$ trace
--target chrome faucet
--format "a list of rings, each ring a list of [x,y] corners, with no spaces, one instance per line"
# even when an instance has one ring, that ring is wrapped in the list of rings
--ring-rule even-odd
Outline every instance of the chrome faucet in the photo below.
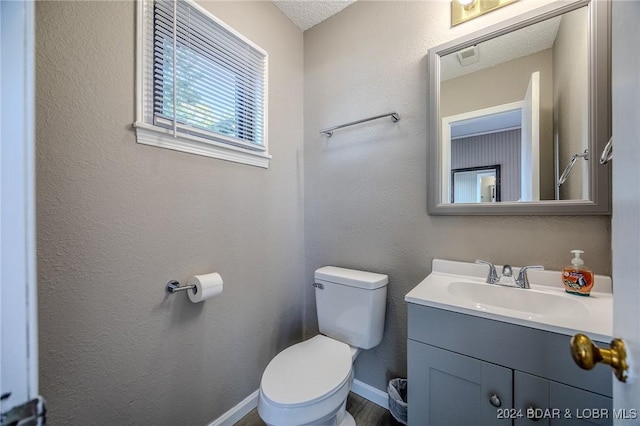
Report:
[[[480,260],[475,260],[475,264],[485,264],[489,266],[489,273],[486,280],[486,283],[491,284],[496,284],[510,286],[516,286],[525,289],[530,289],[530,286],[528,278],[527,271],[532,269],[537,270],[544,270],[544,267],[539,265],[530,266],[526,266],[520,269],[518,276],[514,280],[513,275],[513,268],[509,265],[504,265],[502,269],[502,273],[499,277],[495,267],[491,262]]]

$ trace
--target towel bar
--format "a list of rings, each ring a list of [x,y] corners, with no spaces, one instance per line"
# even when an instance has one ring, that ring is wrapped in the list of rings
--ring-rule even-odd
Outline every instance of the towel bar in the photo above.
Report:
[[[383,114],[376,116],[354,121],[347,123],[320,130],[320,133],[324,134],[330,137],[333,135],[333,131],[339,129],[350,126],[370,121],[390,116],[393,122],[396,122],[400,120],[400,115],[396,112],[389,113]]]

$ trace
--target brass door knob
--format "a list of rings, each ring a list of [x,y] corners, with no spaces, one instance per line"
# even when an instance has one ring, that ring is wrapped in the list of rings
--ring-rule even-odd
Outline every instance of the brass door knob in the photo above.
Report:
[[[627,376],[626,371],[628,367],[626,360],[626,352],[624,342],[619,339],[613,339],[610,345],[611,349],[605,349],[597,347],[585,334],[577,334],[572,337],[570,344],[572,356],[577,365],[586,370],[590,370],[599,362],[610,365],[614,371],[617,378],[622,382],[626,382]]]

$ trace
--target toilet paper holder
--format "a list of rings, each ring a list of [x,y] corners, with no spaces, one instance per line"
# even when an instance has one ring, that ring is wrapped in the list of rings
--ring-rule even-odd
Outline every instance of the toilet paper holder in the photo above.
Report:
[[[171,280],[167,283],[166,288],[167,292],[172,294],[177,292],[184,291],[191,289],[195,290],[194,291],[194,294],[197,293],[197,289],[195,285],[190,285],[180,286],[180,285],[179,281],[175,280]]]

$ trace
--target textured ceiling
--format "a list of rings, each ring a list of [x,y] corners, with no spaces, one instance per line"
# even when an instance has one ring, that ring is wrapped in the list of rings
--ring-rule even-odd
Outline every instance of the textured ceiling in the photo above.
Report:
[[[504,35],[478,44],[479,55],[480,59],[477,63],[466,66],[461,66],[460,62],[455,54],[451,54],[441,57],[441,80],[446,80],[473,72],[548,49],[552,47],[556,37],[561,19],[561,15]]]
[[[441,58],[441,79],[445,80],[453,78],[538,52],[552,47],[557,33],[561,17],[556,17],[485,42],[478,45],[480,53],[480,62],[463,67],[454,53]],[[304,31],[314,26],[352,4],[358,0],[273,0],[274,4],[299,28]]]
[[[274,0],[273,3],[299,28],[304,31],[310,28],[340,11],[356,1],[357,0]]]

